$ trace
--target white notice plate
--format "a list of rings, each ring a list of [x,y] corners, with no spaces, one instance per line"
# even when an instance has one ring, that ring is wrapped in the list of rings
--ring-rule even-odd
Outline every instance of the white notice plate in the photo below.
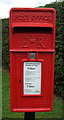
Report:
[[[24,62],[24,95],[40,95],[41,93],[41,62]]]

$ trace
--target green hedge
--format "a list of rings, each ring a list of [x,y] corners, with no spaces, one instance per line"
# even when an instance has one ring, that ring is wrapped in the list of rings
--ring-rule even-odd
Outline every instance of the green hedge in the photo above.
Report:
[[[62,2],[60,2],[56,3],[56,2],[49,4],[48,4],[43,7],[55,8],[56,10],[56,48],[55,63],[55,93],[60,94],[62,96],[64,96],[64,91],[62,87],[64,85],[63,76],[64,76],[63,69],[62,70],[63,66],[63,59],[64,45],[63,47],[64,43],[63,39],[64,31],[63,27],[64,28],[63,26],[64,24],[63,25],[64,14],[61,13],[64,11],[64,1]],[[3,19],[2,22],[2,53],[3,67],[8,68],[9,68],[9,19]],[[40,7],[42,7],[41,5]]]
[[[63,38],[63,33],[64,35],[63,27],[64,13],[63,15],[64,7],[64,2],[60,2],[56,3],[57,2],[53,3],[52,3],[45,6],[46,7],[52,8],[56,9],[56,48],[55,63],[55,91],[56,93],[62,95],[60,96],[64,96],[64,92],[63,87],[64,83],[63,78],[64,75],[63,70],[63,43],[64,45]]]
[[[2,63],[3,67],[8,69],[9,67],[9,19],[2,19]]]

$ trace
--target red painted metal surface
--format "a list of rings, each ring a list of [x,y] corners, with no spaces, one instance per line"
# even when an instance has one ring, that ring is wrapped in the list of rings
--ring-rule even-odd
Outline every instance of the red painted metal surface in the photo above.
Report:
[[[54,86],[54,65],[55,47],[55,31],[56,13],[54,9],[52,8],[12,8],[10,12],[10,106],[12,111],[15,112],[36,112],[47,111],[51,111],[53,106],[53,102]],[[42,64],[41,69],[41,95],[28,95],[24,96],[23,94],[24,92],[24,88],[23,84],[24,80],[23,75],[24,75],[23,71],[24,67],[24,61],[34,61],[38,62],[39,60]],[[31,52],[35,52],[36,56],[36,59],[30,59],[30,54]]]

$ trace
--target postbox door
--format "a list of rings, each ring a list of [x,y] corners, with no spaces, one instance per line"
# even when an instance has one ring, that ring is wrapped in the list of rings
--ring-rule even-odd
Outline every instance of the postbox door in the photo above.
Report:
[[[15,105],[15,107],[20,108],[27,109],[25,108],[29,109],[34,107],[37,108],[43,108],[43,109],[48,107],[49,109],[52,105],[52,101],[53,87],[53,70],[54,62],[53,58],[54,56],[54,52],[53,54],[51,53],[35,53],[38,54],[38,60],[34,61],[33,59],[28,60],[28,53],[15,53],[11,54],[11,56],[13,61],[11,63],[13,66],[13,70],[11,74],[12,74],[13,78],[14,79],[12,88],[13,90],[13,94],[14,94],[12,98],[13,100],[14,98],[14,102],[12,107],[14,107],[14,103]],[[38,95],[34,94],[35,95],[30,94],[30,95],[28,94],[24,95],[24,78],[23,67],[24,69],[23,65],[25,61],[26,62],[25,60],[27,60],[27,62],[34,62],[32,61],[36,62],[40,61],[41,63],[42,68],[41,71],[41,92],[40,96],[37,94]]]

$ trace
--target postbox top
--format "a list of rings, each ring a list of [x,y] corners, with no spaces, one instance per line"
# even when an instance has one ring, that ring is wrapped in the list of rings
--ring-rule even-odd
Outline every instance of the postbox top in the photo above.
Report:
[[[10,47],[11,51],[17,51],[15,50],[20,51],[50,51],[52,49],[53,52],[55,49],[55,30],[56,16],[56,12],[54,8],[12,8],[10,11],[10,40],[11,42]]]
[[[57,11],[53,8],[17,8],[19,7],[15,8],[16,7],[12,8],[11,7],[10,11],[19,10],[27,11],[25,10],[30,11],[30,10],[33,11]]]
[[[32,26],[33,27],[37,26],[35,27],[42,27],[40,26],[45,27],[46,27],[46,24],[48,28],[48,24],[50,28],[51,27],[53,26],[50,24],[54,24],[55,20],[54,22],[55,18],[55,9],[53,8],[12,8],[10,11],[10,17],[12,24],[13,28],[14,27],[16,23],[17,26],[21,26],[24,27],[25,26],[28,27],[26,26],[31,27]],[[17,24],[20,23],[20,25]],[[24,25],[23,24],[24,22]]]

